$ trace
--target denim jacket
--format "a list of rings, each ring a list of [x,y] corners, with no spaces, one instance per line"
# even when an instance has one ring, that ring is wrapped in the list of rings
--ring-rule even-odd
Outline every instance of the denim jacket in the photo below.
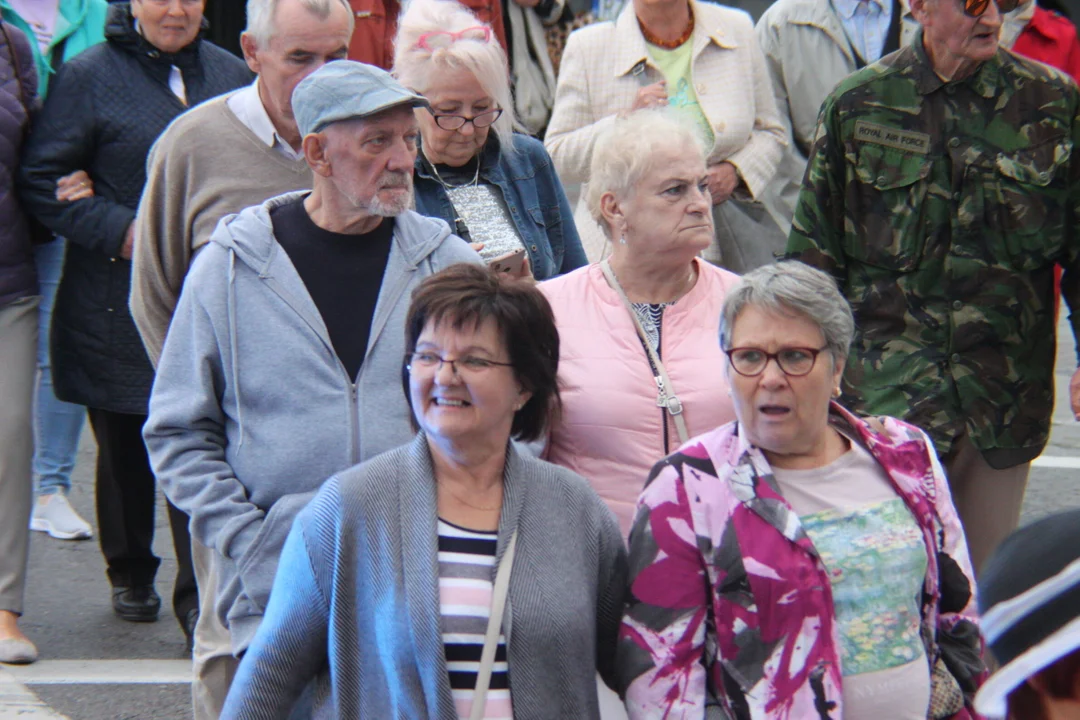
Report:
[[[514,153],[502,153],[496,134],[492,133],[481,152],[480,178],[500,189],[516,229],[526,248],[534,276],[539,282],[588,264],[573,218],[573,212],[547,152],[540,141],[528,136],[514,134]],[[444,187],[433,175],[422,154],[418,152],[415,168],[415,194],[416,210],[421,214],[445,220],[454,231],[458,216]],[[456,232],[470,240],[459,228]]]

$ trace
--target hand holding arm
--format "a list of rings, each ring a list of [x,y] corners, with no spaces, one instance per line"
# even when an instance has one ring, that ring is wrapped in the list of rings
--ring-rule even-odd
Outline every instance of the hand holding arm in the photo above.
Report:
[[[58,180],[55,196],[58,201],[67,202],[93,197],[94,193],[93,183],[88,174],[83,170],[76,171]]]

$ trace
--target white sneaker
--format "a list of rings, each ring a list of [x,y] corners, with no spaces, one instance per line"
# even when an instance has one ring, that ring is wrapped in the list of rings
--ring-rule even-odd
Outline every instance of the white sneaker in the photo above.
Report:
[[[34,505],[30,526],[31,530],[49,533],[51,537],[63,540],[87,539],[93,537],[92,528],[71,506],[66,495],[58,492],[39,497]]]

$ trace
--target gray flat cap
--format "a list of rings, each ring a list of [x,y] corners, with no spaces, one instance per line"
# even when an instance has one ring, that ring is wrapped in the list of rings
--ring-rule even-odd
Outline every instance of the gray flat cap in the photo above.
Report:
[[[338,60],[326,64],[299,83],[292,93],[292,107],[301,137],[321,130],[333,123],[354,118],[366,117],[403,104],[417,107],[430,105],[424,97],[406,89],[386,71],[374,66],[348,60]]]

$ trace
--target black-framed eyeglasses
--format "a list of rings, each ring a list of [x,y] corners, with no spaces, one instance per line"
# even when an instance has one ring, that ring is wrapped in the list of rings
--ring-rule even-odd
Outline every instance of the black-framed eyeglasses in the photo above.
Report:
[[[965,15],[975,18],[984,14],[992,0],[964,0],[963,9]],[[1020,0],[996,0],[999,9],[1002,14],[1007,13],[1015,9],[1020,4]]]
[[[483,112],[473,116],[468,116],[449,114],[437,114],[432,108],[428,107],[428,111],[432,115],[437,126],[445,130],[451,131],[460,129],[467,123],[472,123],[475,128],[482,128],[491,126],[503,113],[502,107]]]
[[[810,373],[815,365],[817,356],[827,348],[825,347],[816,349],[799,347],[782,348],[775,353],[770,353],[760,348],[748,347],[739,347],[725,350],[733,369],[739,374],[746,377],[755,377],[763,373],[770,360],[775,360],[778,366],[785,375],[796,377],[804,376]]]
[[[481,374],[495,367],[513,367],[512,363],[498,362],[475,356],[466,356],[454,359],[445,358],[431,351],[417,351],[406,355],[407,369],[412,373],[435,374],[445,363],[450,365],[452,372],[460,377]]]

